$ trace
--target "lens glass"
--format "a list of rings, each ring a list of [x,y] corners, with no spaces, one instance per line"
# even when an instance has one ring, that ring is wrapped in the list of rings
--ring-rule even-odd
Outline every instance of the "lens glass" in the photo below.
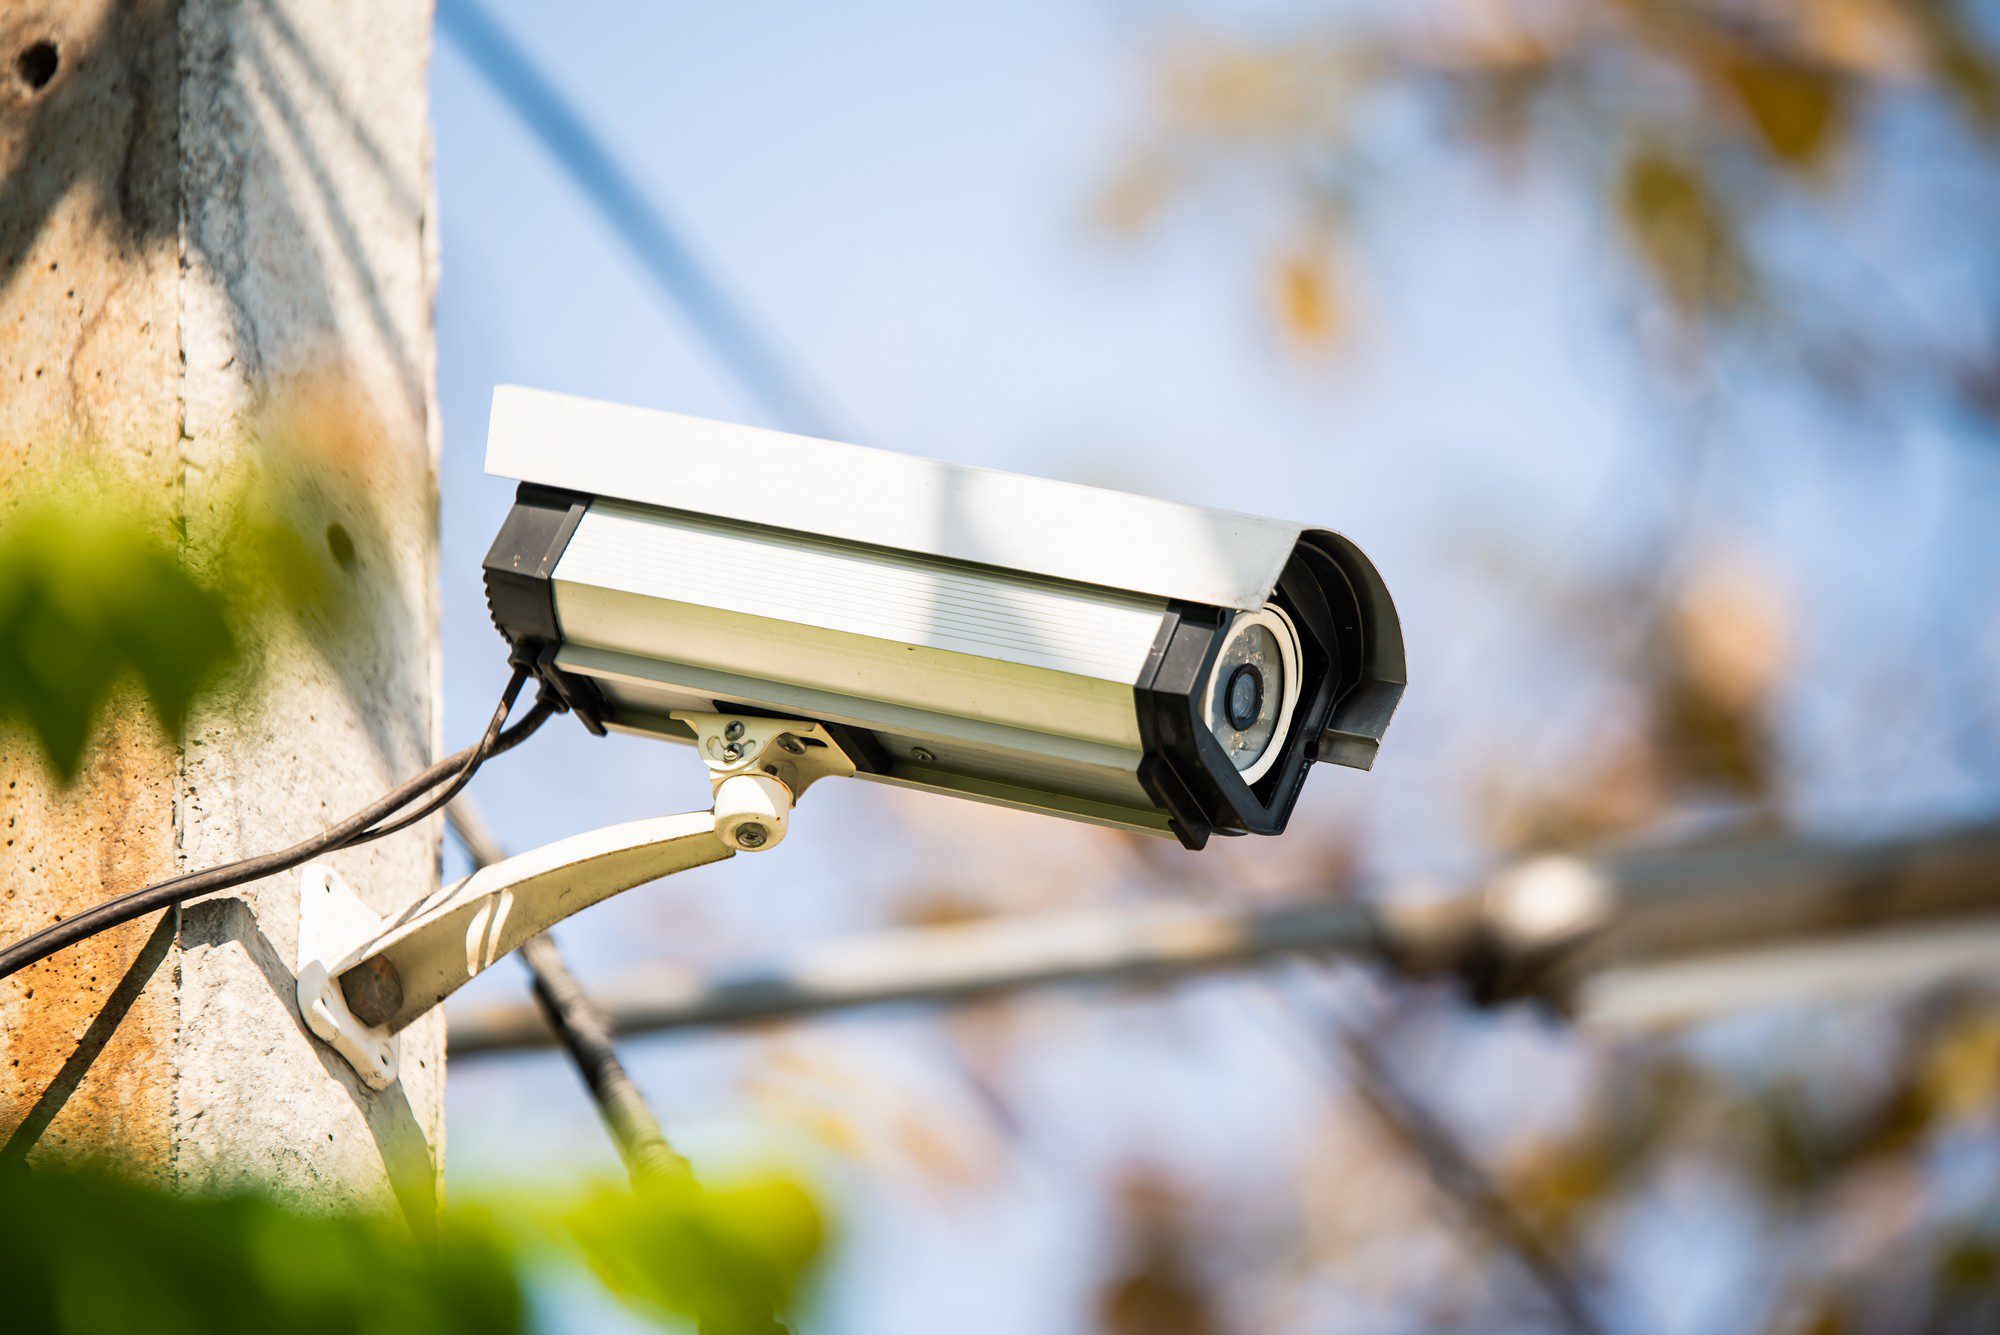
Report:
[[[1247,663],[1237,666],[1231,674],[1226,697],[1226,715],[1232,728],[1240,730],[1249,728],[1254,725],[1259,714],[1264,693],[1261,674],[1255,665]]]
[[[1250,770],[1273,744],[1284,687],[1284,663],[1276,635],[1264,624],[1244,621],[1229,636],[1213,671],[1210,704],[1206,712],[1210,727],[1238,771]]]

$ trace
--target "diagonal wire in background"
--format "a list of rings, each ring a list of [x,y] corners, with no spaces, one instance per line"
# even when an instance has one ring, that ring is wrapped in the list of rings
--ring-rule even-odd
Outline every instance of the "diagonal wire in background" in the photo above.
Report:
[[[606,143],[498,23],[473,0],[439,0],[436,24],[506,105],[548,150],[552,158],[629,248],[664,296],[692,323],[714,352],[781,428],[821,436],[835,436],[834,419],[697,257],[681,230],[618,161]]]

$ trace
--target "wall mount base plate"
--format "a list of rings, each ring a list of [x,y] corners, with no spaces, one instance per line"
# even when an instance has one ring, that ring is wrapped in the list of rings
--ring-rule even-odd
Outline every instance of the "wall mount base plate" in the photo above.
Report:
[[[368,907],[338,873],[323,864],[308,864],[301,872],[297,976],[297,996],[300,1013],[310,1031],[340,1054],[368,1087],[379,1090],[392,1086],[399,1077],[400,1037],[379,1026],[366,1025],[353,1015],[330,970],[350,952],[379,934],[388,921]]]

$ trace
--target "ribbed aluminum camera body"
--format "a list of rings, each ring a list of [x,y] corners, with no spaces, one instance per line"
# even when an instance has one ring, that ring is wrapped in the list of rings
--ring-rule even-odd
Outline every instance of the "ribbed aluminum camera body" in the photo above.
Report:
[[[1403,645],[1394,606],[1375,568],[1349,540],[1329,531],[1037,478],[505,386],[494,393],[487,470],[522,484],[485,564],[489,605],[517,660],[531,664],[589,727],[692,741],[672,710],[766,714],[820,721],[855,761],[860,777],[1177,838],[1196,849],[1213,833],[1279,833],[1315,760],[1368,768],[1404,685]]]

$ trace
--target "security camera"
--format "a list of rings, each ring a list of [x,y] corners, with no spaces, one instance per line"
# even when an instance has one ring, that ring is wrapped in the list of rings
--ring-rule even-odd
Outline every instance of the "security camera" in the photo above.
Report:
[[[495,392],[487,468],[521,484],[484,565],[489,604],[516,669],[496,715],[446,799],[491,746],[529,673],[595,733],[617,730],[691,743],[710,774],[711,808],[598,829],[486,865],[388,918],[375,914],[331,866],[307,864],[301,876],[297,1002],[307,1026],[376,1089],[398,1079],[398,1032],[510,951],[572,914],[642,883],[782,843],[796,799],[821,777],[854,776],[1165,836],[1198,850],[1212,834],[1282,832],[1313,761],[1369,768],[1405,681],[1395,608],[1373,566],[1349,540],[1327,530],[524,389]]]
[[[1368,769],[1405,684],[1404,654],[1397,614],[1379,573],[1353,542],[1328,530],[850,445],[506,386],[494,394],[486,468],[521,485],[484,565],[489,607],[518,664],[530,666],[586,726],[697,743],[696,715],[801,720],[833,744],[865,779],[1171,837],[1196,850],[1213,834],[1282,832],[1315,760]]]

